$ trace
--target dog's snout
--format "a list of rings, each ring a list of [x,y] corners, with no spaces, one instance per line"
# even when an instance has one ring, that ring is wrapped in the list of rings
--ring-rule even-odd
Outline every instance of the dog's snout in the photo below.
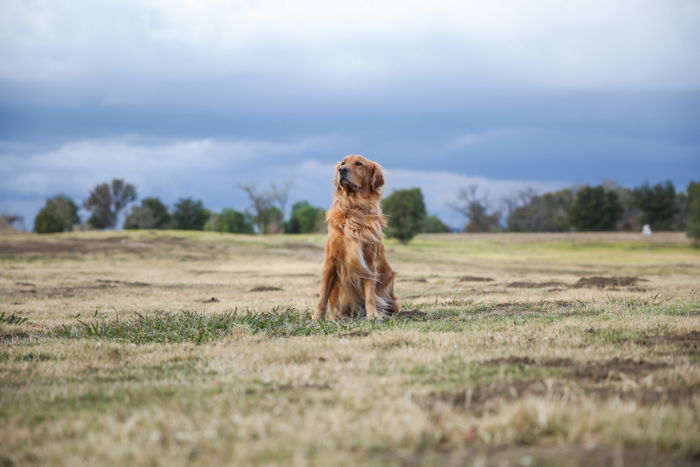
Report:
[[[343,176],[347,175],[348,172],[348,168],[346,167],[340,167],[339,169],[339,173],[342,177]]]

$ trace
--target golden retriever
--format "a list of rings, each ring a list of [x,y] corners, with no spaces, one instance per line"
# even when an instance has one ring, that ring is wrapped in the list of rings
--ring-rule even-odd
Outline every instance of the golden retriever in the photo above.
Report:
[[[382,228],[385,224],[380,203],[384,178],[382,168],[376,163],[360,155],[348,155],[336,167],[334,180],[335,188],[333,203],[326,217],[328,228],[318,306],[313,319],[323,319],[328,306],[334,318],[345,317],[359,317],[366,315],[367,319],[381,318],[387,313],[398,313],[399,305],[394,294],[394,280],[396,275],[385,258],[385,250],[382,241]]]

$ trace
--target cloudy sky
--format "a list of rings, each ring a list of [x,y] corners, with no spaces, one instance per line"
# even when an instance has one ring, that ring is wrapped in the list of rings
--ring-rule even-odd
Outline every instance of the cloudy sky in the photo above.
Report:
[[[700,8],[698,0],[512,1],[329,1],[118,0],[1,0],[0,5],[0,212],[24,214],[27,228],[47,197],[63,192],[81,203],[95,184],[119,176],[137,185],[140,196],[159,196],[169,204],[186,195],[201,199],[211,209],[247,207],[235,183],[295,180],[291,201],[305,199],[322,206],[329,205],[333,164],[348,153],[360,153],[380,162],[388,171],[388,190],[421,186],[429,208],[457,227],[461,221],[447,206],[459,188],[477,182],[493,201],[527,185],[544,190],[611,179],[628,186],[671,179],[682,190],[691,179],[700,180]]]

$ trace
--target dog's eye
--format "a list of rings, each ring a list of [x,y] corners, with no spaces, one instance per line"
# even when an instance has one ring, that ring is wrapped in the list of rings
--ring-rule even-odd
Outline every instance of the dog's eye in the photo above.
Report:
[[[356,166],[360,166],[364,165],[362,163],[358,161],[358,162],[355,163]]]

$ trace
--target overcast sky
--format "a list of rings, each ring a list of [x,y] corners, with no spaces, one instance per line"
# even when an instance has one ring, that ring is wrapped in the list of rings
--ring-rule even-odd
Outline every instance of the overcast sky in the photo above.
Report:
[[[159,196],[169,204],[186,195],[201,199],[211,209],[247,207],[236,182],[296,180],[290,201],[305,199],[322,206],[330,204],[332,166],[346,154],[361,153],[387,168],[388,190],[421,186],[429,209],[457,227],[461,221],[447,206],[459,188],[477,182],[493,201],[527,185],[544,190],[611,179],[628,186],[671,179],[679,189],[700,178],[700,4],[697,0],[573,1],[337,2],[118,0],[1,0],[0,5],[0,212],[24,214],[27,228],[46,198],[60,192],[82,202],[93,185],[119,176],[137,185],[140,196]]]

